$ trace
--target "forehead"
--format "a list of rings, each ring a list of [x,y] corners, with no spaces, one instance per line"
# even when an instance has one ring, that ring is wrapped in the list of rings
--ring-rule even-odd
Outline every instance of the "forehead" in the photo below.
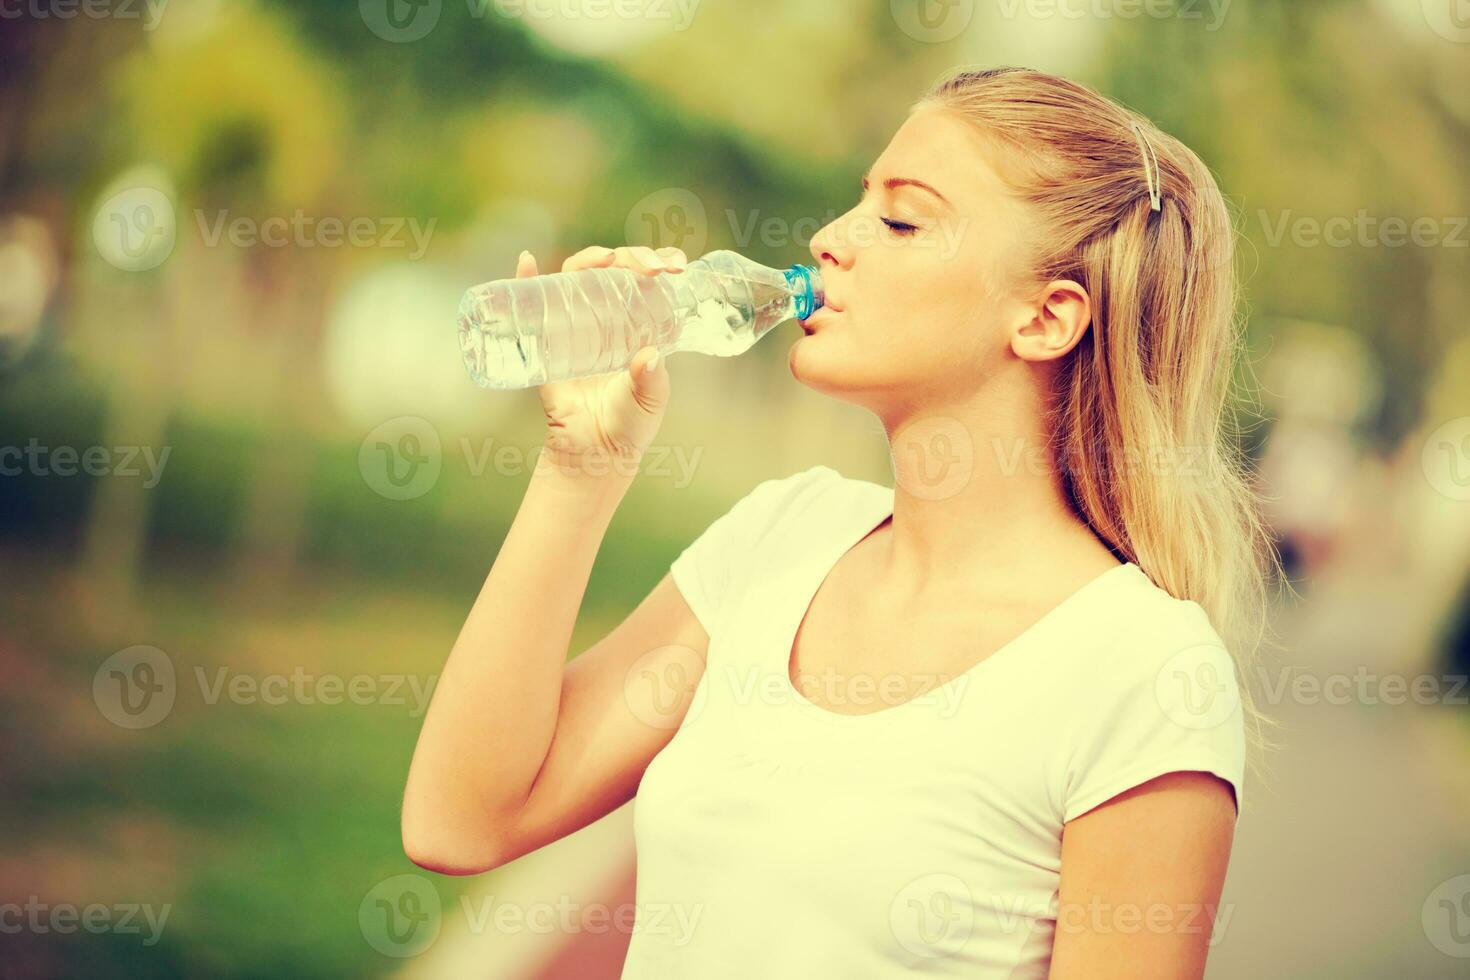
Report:
[[[987,157],[993,150],[977,126],[954,111],[941,106],[926,105],[913,111],[900,127],[872,167],[871,182],[876,185],[891,177],[904,177],[920,180],[935,187],[957,208],[980,204],[1008,194],[1008,188]],[[929,197],[923,191],[915,191],[918,195]]]

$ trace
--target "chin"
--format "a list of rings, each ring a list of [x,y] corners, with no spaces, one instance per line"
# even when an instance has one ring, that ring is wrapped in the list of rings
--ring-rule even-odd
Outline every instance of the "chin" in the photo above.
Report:
[[[788,349],[788,367],[792,376],[796,381],[813,390],[854,402],[860,402],[859,393],[871,390],[880,379],[872,378],[871,365],[858,362],[847,356],[844,348],[839,344],[832,344],[833,337],[824,337],[819,333],[800,337]]]

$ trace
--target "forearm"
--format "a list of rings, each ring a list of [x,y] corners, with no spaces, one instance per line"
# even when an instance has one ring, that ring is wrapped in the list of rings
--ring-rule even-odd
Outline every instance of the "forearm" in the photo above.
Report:
[[[549,750],[556,729],[564,666],[573,630],[592,567],[612,517],[633,476],[620,470],[602,475],[575,474],[547,465],[537,467],[502,547],[443,668],[415,750],[406,790],[403,819],[406,836],[415,833],[458,842],[490,838],[498,817],[515,812],[524,803]]]

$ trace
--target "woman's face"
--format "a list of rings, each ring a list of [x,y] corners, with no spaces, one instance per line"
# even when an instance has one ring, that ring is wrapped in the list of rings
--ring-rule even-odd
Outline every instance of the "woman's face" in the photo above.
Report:
[[[965,397],[991,378],[1009,344],[1009,325],[1024,319],[1025,306],[1011,285],[1021,281],[1025,209],[986,160],[983,138],[973,125],[947,109],[927,105],[911,113],[864,179],[860,201],[813,236],[810,248],[823,274],[827,304],[803,324],[807,333],[790,348],[788,362],[794,377],[808,386],[875,408],[895,408],[894,397],[913,404]]]

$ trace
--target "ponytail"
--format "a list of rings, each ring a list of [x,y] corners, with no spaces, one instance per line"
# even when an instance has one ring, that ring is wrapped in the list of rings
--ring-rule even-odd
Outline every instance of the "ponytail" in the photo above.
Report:
[[[1272,723],[1256,707],[1247,675],[1267,634],[1268,587],[1282,573],[1270,532],[1260,516],[1259,491],[1249,474],[1230,406],[1235,360],[1242,347],[1233,260],[1234,233],[1226,203],[1209,169],[1183,144],[1088,87],[1024,68],[958,72],[938,84],[919,104],[941,105],[970,120],[996,145],[1005,165],[997,168],[1039,218],[1032,265],[1038,284],[1057,278],[1074,279],[1092,299],[1092,326],[1062,364],[1048,404],[1050,451],[1074,510],[1119,557],[1136,564],[1170,595],[1199,603],[1235,659],[1251,743],[1258,752],[1270,744],[1263,730]]]

